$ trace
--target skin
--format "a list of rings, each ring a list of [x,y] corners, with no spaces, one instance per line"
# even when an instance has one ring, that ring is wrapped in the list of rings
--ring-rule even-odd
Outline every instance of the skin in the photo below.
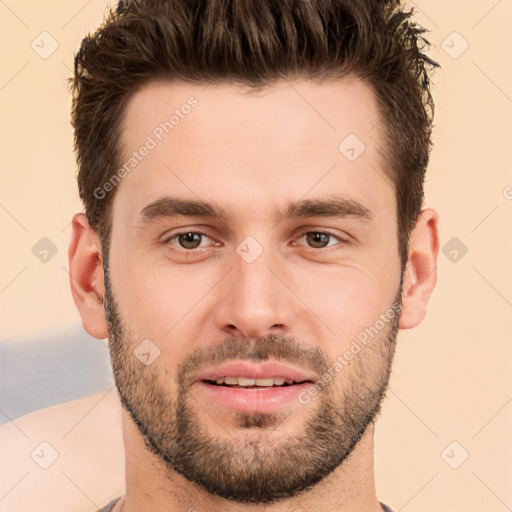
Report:
[[[203,364],[231,342],[235,354],[256,354],[258,347],[269,357],[281,354],[283,362],[321,373],[349,348],[354,339],[390,309],[400,292],[401,275],[397,241],[396,200],[393,186],[385,176],[381,154],[383,147],[382,122],[372,90],[361,80],[351,77],[323,84],[305,80],[280,82],[255,93],[234,85],[195,85],[179,83],[150,83],[131,98],[125,111],[123,141],[126,156],[140,147],[165,116],[194,96],[199,104],[117,185],[114,197],[107,294],[101,242],[83,214],[74,215],[69,253],[72,292],[86,330],[99,339],[109,335],[114,373],[124,406],[122,419],[126,464],[126,492],[114,512],[198,510],[291,512],[295,510],[380,511],[373,476],[373,424],[389,377],[397,330],[416,327],[424,318],[428,301],[435,285],[438,248],[437,211],[424,208],[411,235],[408,260],[403,279],[400,317],[386,325],[332,381],[306,404],[291,403],[271,417],[244,415],[211,403],[190,379],[197,368],[189,365],[193,353],[204,355]],[[215,494],[161,457],[186,446],[200,447],[197,472],[223,468],[218,483],[228,484],[229,470],[243,482],[272,469],[282,492],[280,500],[249,493],[228,497]],[[336,192],[364,204],[373,219],[311,217],[276,220],[275,214],[291,201],[324,198]],[[168,195],[215,202],[229,214],[226,220],[185,217],[161,218],[149,223],[140,221],[140,212],[145,206]],[[348,161],[337,146],[351,132],[364,142],[366,149],[355,161]],[[133,357],[134,347],[149,337],[161,353],[149,367]],[[248,235],[254,238],[264,251],[249,265],[235,250]],[[195,230],[206,234],[193,254],[170,235]],[[179,417],[195,420],[189,444],[178,444]],[[313,245],[306,233],[332,233],[326,248]],[[151,446],[133,419],[137,418],[160,439]],[[336,428],[319,438],[321,410]],[[293,489],[302,467],[310,475],[311,486]],[[329,470],[314,481],[312,469],[319,460]],[[303,436],[298,446],[289,443],[298,436]],[[196,432],[206,444],[197,445]],[[353,414],[355,427],[348,427]]]
[[[38,410],[0,426],[0,449],[3,457],[0,466],[0,479],[1,491],[0,510],[21,511],[51,510],[55,512],[90,512],[109,502],[113,494],[118,497],[125,492],[124,471],[124,449],[122,437],[121,408],[115,389]],[[41,469],[30,456],[43,440],[48,443],[58,452],[58,458],[49,468]],[[74,486],[67,477],[68,475],[79,487]]]

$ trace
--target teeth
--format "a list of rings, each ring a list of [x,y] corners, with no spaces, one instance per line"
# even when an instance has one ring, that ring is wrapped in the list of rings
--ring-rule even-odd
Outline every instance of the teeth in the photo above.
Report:
[[[274,384],[274,379],[272,378],[262,378],[260,379],[256,379],[255,381],[255,385],[258,386],[273,386]],[[239,385],[241,379],[239,377]]]
[[[256,379],[246,378],[240,377],[237,379],[239,387],[240,386],[254,386],[256,382]],[[273,383],[273,380],[272,382],[270,385],[274,384]]]
[[[240,377],[226,377],[222,378],[216,378],[215,383],[219,385],[222,384],[244,386],[256,386],[263,387],[280,386],[285,383],[289,385],[293,384],[295,381],[292,379],[287,379],[279,377],[273,378],[259,378],[259,379]]]

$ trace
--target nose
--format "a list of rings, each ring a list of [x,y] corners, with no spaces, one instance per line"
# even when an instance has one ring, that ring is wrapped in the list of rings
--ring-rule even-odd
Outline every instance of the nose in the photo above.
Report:
[[[233,257],[233,267],[224,280],[220,283],[219,294],[220,298],[216,310],[216,320],[218,328],[230,334],[249,338],[260,337],[270,334],[287,333],[297,321],[299,306],[297,299],[292,291],[293,283],[287,282],[287,274],[285,266],[279,263],[276,258],[268,257],[268,251],[264,251],[255,261],[249,263],[237,254]]]

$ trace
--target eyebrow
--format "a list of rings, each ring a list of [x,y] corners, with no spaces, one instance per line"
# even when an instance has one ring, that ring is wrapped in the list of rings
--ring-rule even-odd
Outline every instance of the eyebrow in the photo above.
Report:
[[[280,221],[285,219],[296,218],[320,217],[329,218],[339,218],[350,217],[368,221],[372,221],[372,213],[368,208],[358,201],[342,195],[331,194],[324,198],[301,200],[289,203],[285,211],[277,212],[276,220]],[[208,202],[201,200],[192,200],[175,197],[166,197],[157,200],[140,210],[139,219],[142,223],[149,223],[159,219],[179,216],[196,217],[226,221],[229,217],[224,208],[214,202]]]

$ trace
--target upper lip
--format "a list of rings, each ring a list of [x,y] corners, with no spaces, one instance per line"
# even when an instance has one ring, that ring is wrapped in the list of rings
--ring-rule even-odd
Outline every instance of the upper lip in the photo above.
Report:
[[[277,362],[266,361],[266,362],[257,363],[246,361],[231,361],[223,364],[217,367],[205,370],[197,375],[192,381],[195,382],[205,380],[210,380],[214,381],[218,378],[223,378],[228,376],[235,377],[242,377],[255,379],[281,377],[287,379],[291,379],[297,382],[308,381],[316,382],[317,378],[315,374],[309,371],[297,368]]]

